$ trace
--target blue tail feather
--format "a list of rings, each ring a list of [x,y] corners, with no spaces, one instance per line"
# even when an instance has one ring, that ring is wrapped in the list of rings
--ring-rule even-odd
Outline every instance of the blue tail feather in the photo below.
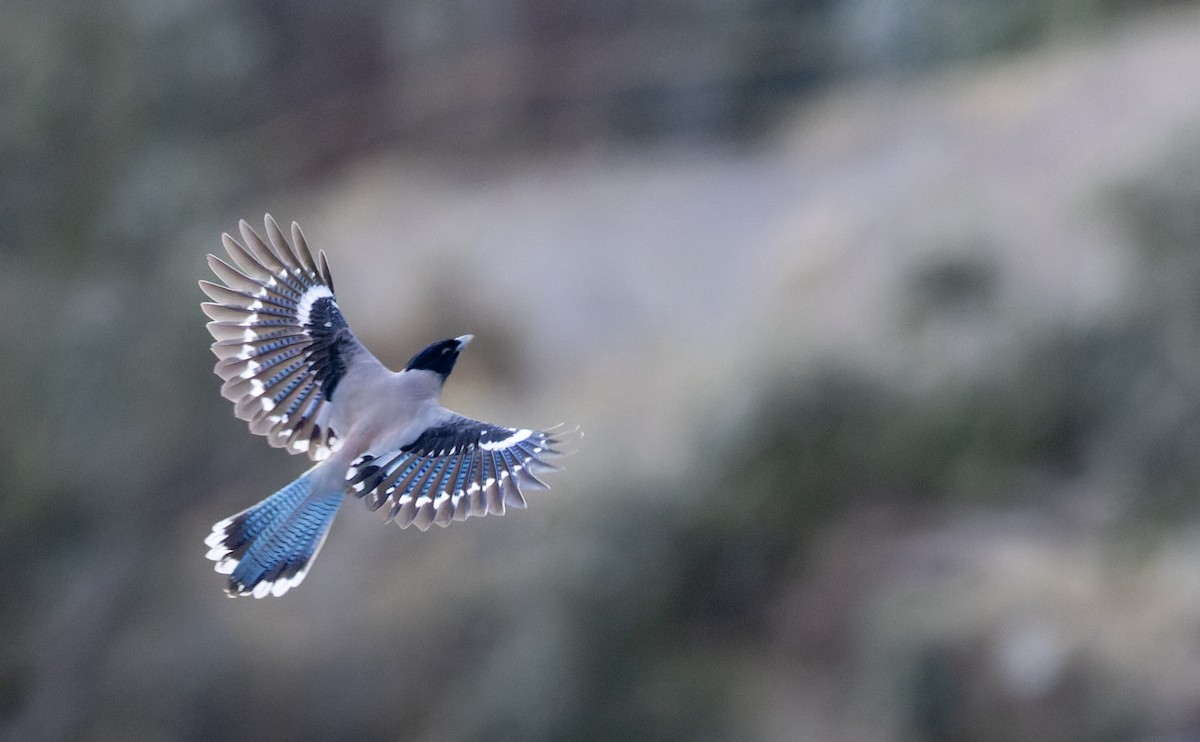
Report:
[[[231,596],[248,595],[263,597],[269,594],[280,595],[301,582],[322,544],[343,498],[342,490],[318,495],[313,492],[312,470],[256,505],[216,524],[206,542],[211,548],[207,556],[217,562],[216,571],[230,575],[226,590]]]

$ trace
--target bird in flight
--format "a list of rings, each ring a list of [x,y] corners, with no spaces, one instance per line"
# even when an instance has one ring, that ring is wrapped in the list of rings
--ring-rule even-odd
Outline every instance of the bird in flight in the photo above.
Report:
[[[440,392],[471,335],[437,341],[414,355],[403,371],[391,372],[354,337],[337,304],[325,251],[315,260],[298,225],[292,222],[290,243],[270,214],[265,216],[266,242],[244,220],[239,223],[241,242],[225,233],[221,239],[234,264],[209,254],[208,265],[224,285],[202,280],[199,287],[213,300],[200,305],[208,316],[222,395],[233,402],[235,415],[248,422],[251,431],[293,454],[304,453],[316,463],[294,481],[252,507],[216,523],[205,541],[217,572],[228,575],[226,591],[231,597],[281,595],[304,579],[346,494],[352,494],[403,528],[413,525],[422,531],[474,516],[503,515],[507,507],[525,508],[523,488],[547,488],[538,476],[579,432],[502,427],[462,416],[439,405]]]

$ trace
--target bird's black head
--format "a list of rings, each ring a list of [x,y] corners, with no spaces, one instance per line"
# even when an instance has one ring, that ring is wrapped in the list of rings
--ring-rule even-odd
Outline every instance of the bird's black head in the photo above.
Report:
[[[473,335],[464,335],[457,338],[441,340],[430,345],[414,356],[409,362],[405,370],[427,370],[439,374],[444,381],[451,372],[460,353],[472,339]]]

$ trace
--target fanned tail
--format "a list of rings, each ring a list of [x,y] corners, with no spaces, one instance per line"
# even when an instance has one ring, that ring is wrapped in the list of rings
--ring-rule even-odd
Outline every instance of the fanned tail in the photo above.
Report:
[[[216,562],[215,571],[229,576],[226,592],[232,597],[251,595],[259,599],[269,594],[279,596],[302,581],[322,545],[343,498],[342,490],[329,493],[313,493],[312,469],[271,496],[248,509],[216,523],[204,543],[211,548],[206,556]]]

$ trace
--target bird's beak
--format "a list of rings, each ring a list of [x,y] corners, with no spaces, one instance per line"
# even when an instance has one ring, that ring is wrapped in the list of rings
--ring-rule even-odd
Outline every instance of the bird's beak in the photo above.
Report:
[[[455,339],[458,344],[458,350],[460,351],[464,348],[473,340],[474,336],[471,334],[465,334],[467,335],[460,336]]]

